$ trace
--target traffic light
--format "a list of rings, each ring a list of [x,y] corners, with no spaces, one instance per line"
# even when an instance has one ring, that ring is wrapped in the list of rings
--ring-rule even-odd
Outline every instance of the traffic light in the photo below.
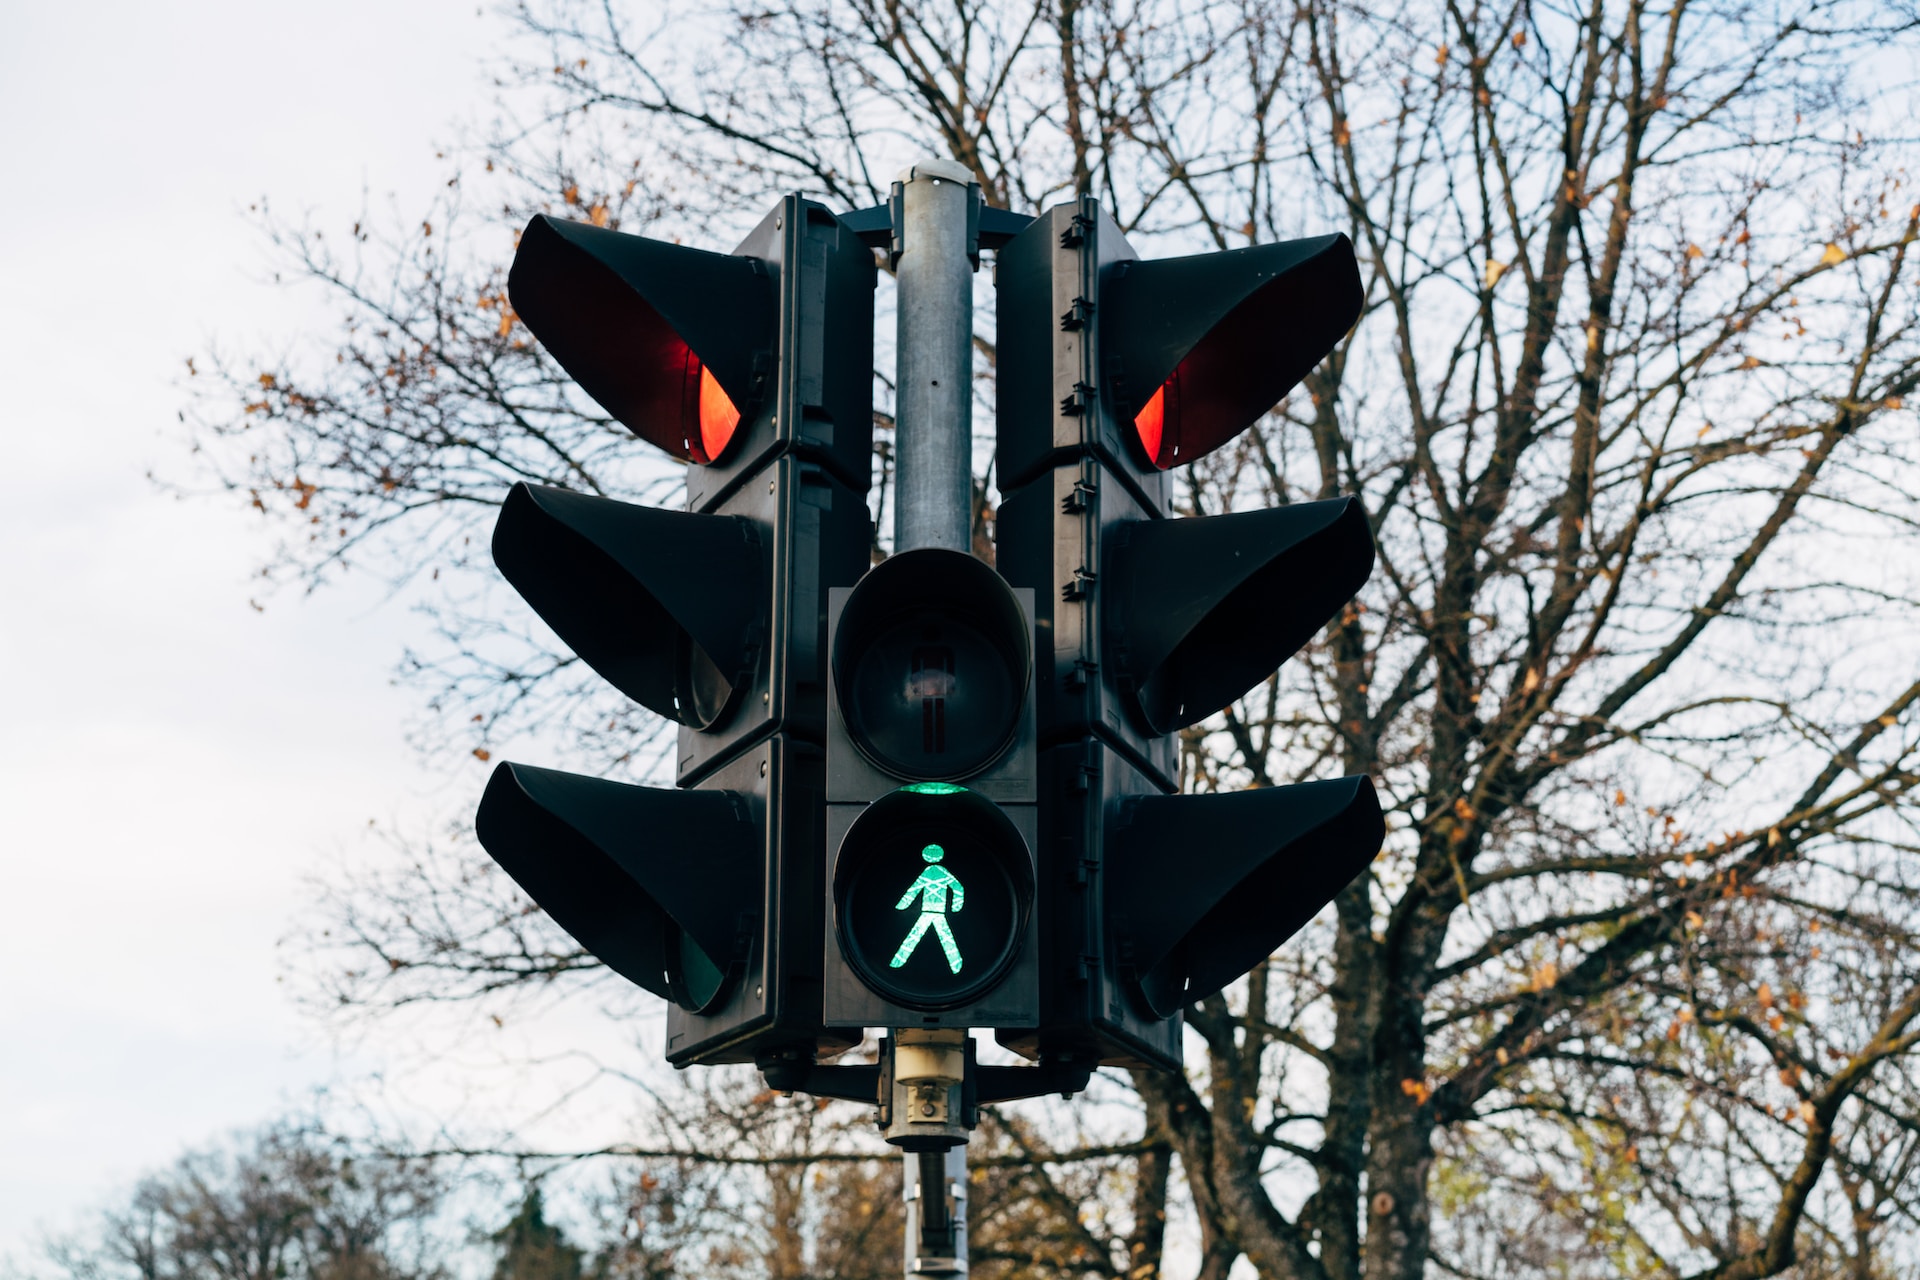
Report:
[[[854,588],[831,592],[829,634],[831,696],[827,745],[827,840],[831,926],[827,936],[825,1021],[829,1027],[1001,1027],[1030,1025],[1039,1014],[1035,860],[1037,759],[1034,726],[1033,592],[1014,590],[986,563],[958,551],[924,547],[899,552],[871,570]]]
[[[826,612],[829,589],[855,582],[868,565],[874,264],[871,250],[828,209],[796,196],[783,200],[731,255],[536,216],[522,234],[508,286],[514,311],[589,396],[641,438],[687,462],[688,511],[654,509],[563,489],[517,484],[502,506],[492,545],[501,573],[584,663],[632,700],[678,723],[677,787],[634,786],[509,763],[495,769],[475,825],[486,851],[579,943],[623,977],[669,1000],[666,1055],[675,1064],[748,1061],[769,1050],[797,1048],[811,1056],[823,1034],[821,834],[826,783]]]
[[[1251,426],[1331,350],[1357,318],[1363,297],[1351,244],[1341,235],[1178,258],[1142,261],[1098,203],[1088,199],[1045,212],[998,253],[998,566],[1008,582],[1034,590],[1038,634],[1051,642],[1035,664],[1041,807],[1037,903],[1043,971],[1040,1017],[999,1037],[1027,1056],[1090,1053],[1107,1062],[1175,1068],[1181,1059],[1180,1010],[1257,966],[1370,862],[1383,838],[1383,819],[1370,781],[1358,777],[1216,795],[1180,795],[1171,734],[1215,714],[1268,676],[1341,610],[1370,574],[1374,550],[1364,510],[1351,498],[1188,519],[1173,519],[1166,469],[1205,456]]]

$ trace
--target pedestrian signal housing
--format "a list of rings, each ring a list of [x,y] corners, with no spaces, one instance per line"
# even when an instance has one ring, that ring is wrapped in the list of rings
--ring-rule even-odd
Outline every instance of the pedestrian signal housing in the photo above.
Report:
[[[833,592],[829,638],[833,687],[829,720],[827,829],[830,876],[827,1019],[830,1026],[1002,1026],[1028,1023],[1038,1014],[1034,852],[1036,755],[1033,722],[1032,593],[1013,590],[988,564],[958,551],[924,548],[900,552],[870,571],[853,589]]]

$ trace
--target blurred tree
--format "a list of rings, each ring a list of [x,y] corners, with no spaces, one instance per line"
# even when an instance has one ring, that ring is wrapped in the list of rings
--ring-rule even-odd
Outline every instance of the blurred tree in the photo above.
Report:
[[[535,209],[718,245],[789,187],[846,207],[879,203],[891,171],[927,150],[967,163],[992,202],[1027,211],[1090,190],[1149,253],[1190,251],[1344,229],[1361,252],[1369,307],[1347,342],[1256,432],[1182,473],[1190,512],[1361,493],[1382,553],[1372,584],[1311,655],[1185,740],[1186,784],[1199,791],[1366,771],[1393,807],[1387,850],[1322,923],[1236,990],[1189,1012],[1199,1043],[1187,1077],[1138,1077],[1133,1135],[1008,1129],[989,1153],[1036,1248],[1007,1274],[1157,1275],[1167,1207],[1190,1205],[1208,1280],[1246,1257],[1261,1275],[1344,1280],[1507,1274],[1890,1275],[1920,1262],[1916,752],[1920,752],[1920,434],[1912,79],[1920,17],[1909,0],[1372,4],[1254,0],[787,0],[640,20],[603,6],[554,0],[515,10],[525,50],[499,129],[412,230],[337,255],[315,231],[267,220],[292,269],[329,287],[346,321],[326,360],[206,364],[193,429],[204,459],[287,535],[272,570],[316,584],[352,561],[402,581],[429,576],[439,641],[407,660],[438,714],[422,745],[485,757],[502,736],[541,726],[608,768],[648,769],[656,725],[610,698],[488,581],[471,554],[508,482],[524,478],[661,501],[674,481],[566,382],[516,321],[502,288],[511,225]],[[389,874],[336,887],[328,999],[352,1010],[543,991],[594,968],[470,848],[417,848]],[[976,342],[984,387],[994,357],[989,322]]]
[[[440,1280],[448,1274],[423,1226],[441,1205],[443,1183],[425,1163],[355,1156],[347,1145],[303,1124],[278,1123],[227,1147],[190,1152],[170,1170],[141,1180],[123,1206],[104,1211],[93,1230],[52,1242],[48,1260],[73,1280]]]
[[[569,1241],[562,1230],[546,1220],[541,1189],[536,1185],[529,1187],[516,1213],[491,1239],[500,1251],[493,1270],[493,1280],[581,1280],[584,1251]]]

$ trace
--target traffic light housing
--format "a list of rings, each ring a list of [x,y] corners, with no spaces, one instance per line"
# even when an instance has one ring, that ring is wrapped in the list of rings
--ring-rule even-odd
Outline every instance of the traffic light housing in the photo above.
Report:
[[[1038,896],[1044,982],[1040,1018],[999,1038],[1028,1056],[1092,1053],[1102,1061],[1173,1068],[1181,1062],[1180,1010],[1252,969],[1318,912],[1377,853],[1385,828],[1371,783],[1360,777],[1224,795],[1181,795],[1171,734],[1219,711],[1271,674],[1344,606],[1370,573],[1374,553],[1366,515],[1354,498],[1176,520],[1166,468],[1203,457],[1253,424],[1335,346],[1357,318],[1363,296],[1351,246],[1341,235],[1174,259],[1142,260],[1094,200],[1049,209],[998,253],[998,566],[1009,582],[1035,591],[1037,632],[1052,643],[1036,664],[1041,808]]]
[[[826,609],[829,589],[856,581],[868,565],[874,258],[860,238],[824,207],[796,196],[783,200],[731,255],[536,216],[523,233],[508,284],[513,309],[589,396],[640,437],[687,462],[688,511],[666,511],[555,488],[517,484],[503,505],[492,545],[501,572],[584,663],[633,700],[678,723],[677,787],[640,787],[503,763],[490,780],[475,826],[484,848],[561,927],[622,977],[669,1000],[666,1055],[674,1064],[751,1061],[770,1050],[815,1051],[823,1037],[821,956],[826,735]]]
[[[477,824],[483,845],[559,923],[618,973],[669,1000],[669,1060],[801,1062],[866,1028],[988,1028],[1029,1057],[1178,1066],[1181,1010],[1257,965],[1367,865],[1384,830],[1371,783],[1356,777],[1225,795],[1180,795],[1170,734],[1221,710],[1305,644],[1365,581],[1373,556],[1366,516],[1353,499],[1175,520],[1166,469],[1224,445],[1273,405],[1349,328],[1361,302],[1352,249],[1342,237],[1145,262],[1090,199],[999,230],[999,570],[954,550],[908,549],[868,571],[868,486],[874,229],[793,196],[728,256],[541,218],[528,225],[509,285],[515,310],[590,396],[639,435],[688,462],[688,511],[663,512],[563,490],[518,486],[503,507],[494,545],[499,567],[580,658],[624,693],[678,723],[677,788],[635,787],[504,764],[490,782]]]
[[[832,591],[829,622],[830,674],[827,805],[828,907],[825,1020],[829,1027],[1000,1027],[1029,1025],[1039,1016],[1035,862],[1037,758],[1034,722],[1033,593],[1013,589],[987,564],[962,552],[925,547],[899,552],[874,568],[852,589]]]

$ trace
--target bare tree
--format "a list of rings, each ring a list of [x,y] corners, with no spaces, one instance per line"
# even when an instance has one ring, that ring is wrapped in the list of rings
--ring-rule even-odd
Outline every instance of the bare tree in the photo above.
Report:
[[[1262,1276],[1361,1278],[1527,1273],[1888,1274],[1914,1263],[1920,962],[1915,961],[1920,442],[1909,401],[1920,379],[1910,96],[1918,20],[1911,6],[1840,1],[1479,5],[1016,3],[788,1],[655,22],[560,0],[516,12],[529,52],[498,128],[436,212],[411,233],[335,257],[313,233],[270,223],[295,268],[331,287],[349,317],[335,360],[309,367],[214,364],[196,438],[223,477],[292,533],[278,564],[313,582],[356,557],[399,579],[438,573],[439,647],[412,660],[446,719],[425,731],[434,751],[464,722],[475,755],[516,726],[559,726],[606,764],[645,768],[645,727],[461,572],[489,507],[515,478],[656,498],[664,483],[526,338],[500,288],[509,232],[491,220],[445,248],[485,190],[513,220],[538,207],[657,234],[717,231],[790,187],[846,207],[878,203],[893,168],[930,148],[967,163],[992,201],[1028,212],[1081,191],[1099,194],[1148,252],[1186,251],[1344,229],[1362,256],[1368,308],[1346,343],[1255,431],[1183,473],[1190,513],[1359,492],[1381,548],[1373,582],[1312,652],[1182,743],[1190,789],[1271,785],[1326,772],[1374,775],[1392,809],[1388,848],[1317,926],[1233,992],[1188,1011],[1202,1044],[1185,1077],[1136,1077],[1141,1121],[1105,1184],[1035,1146],[1019,1178],[1027,1231],[1085,1239],[1026,1258],[1012,1274],[1157,1274],[1169,1196],[1190,1201],[1207,1278],[1247,1257]],[[340,894],[358,1008],[531,989],[591,966],[466,850]],[[1109,1205],[1113,1228],[1086,1228],[1087,1203]]]
[[[442,1182],[423,1162],[357,1156],[349,1145],[298,1124],[272,1125],[229,1148],[191,1152],[169,1170],[141,1180],[124,1205],[104,1211],[94,1229],[53,1242],[48,1261],[75,1280],[437,1280],[446,1273],[435,1238],[422,1227],[441,1207]]]

